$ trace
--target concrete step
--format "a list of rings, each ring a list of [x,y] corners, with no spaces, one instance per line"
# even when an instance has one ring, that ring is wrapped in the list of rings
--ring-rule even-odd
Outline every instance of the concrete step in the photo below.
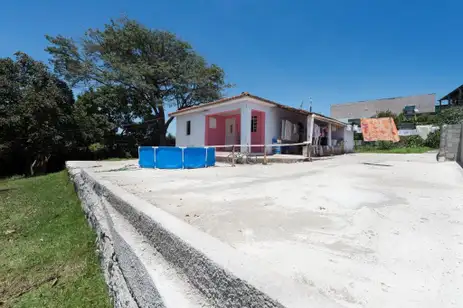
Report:
[[[126,243],[126,247],[119,247],[119,249],[131,249],[132,253],[125,252],[124,255],[132,255],[131,268],[127,271],[123,270],[124,274],[133,275],[134,271],[140,277],[127,277],[138,281],[140,285],[134,285],[135,288],[134,293],[141,290],[145,291],[154,288],[152,294],[140,294],[146,303],[137,303],[142,307],[156,307],[177,308],[181,307],[190,308],[205,308],[214,307],[202,295],[199,291],[190,284],[184,274],[173,268],[171,264],[166,261],[160,253],[149,244],[145,237],[138,233],[136,229],[119,213],[107,202],[104,202],[108,215],[113,223],[113,231],[120,236],[118,242],[122,241]],[[154,286],[148,286],[149,282],[154,282]],[[140,302],[140,295],[137,297]]]

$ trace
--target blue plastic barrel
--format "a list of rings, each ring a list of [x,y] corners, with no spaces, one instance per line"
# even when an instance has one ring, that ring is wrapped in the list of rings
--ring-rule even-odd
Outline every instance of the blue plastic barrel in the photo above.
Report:
[[[272,149],[273,147],[272,153],[275,154],[281,154],[281,146],[273,146]],[[272,144],[278,144],[278,141],[276,137],[272,138]]]

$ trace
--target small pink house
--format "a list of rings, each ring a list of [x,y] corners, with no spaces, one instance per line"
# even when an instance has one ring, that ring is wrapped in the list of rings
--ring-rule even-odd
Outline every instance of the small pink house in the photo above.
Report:
[[[290,107],[244,92],[239,95],[222,99],[208,103],[179,110],[169,115],[176,117],[176,146],[225,146],[216,150],[229,150],[231,145],[239,145],[242,151],[250,151],[260,153],[264,152],[264,147],[258,146],[249,147],[249,145],[257,145],[272,144],[276,139],[283,143],[298,143],[308,141],[315,145],[324,145],[332,147],[342,144],[345,151],[349,151],[353,145],[353,133],[346,129],[346,124],[335,119],[301,109]],[[266,151],[270,154],[273,150],[266,146]]]

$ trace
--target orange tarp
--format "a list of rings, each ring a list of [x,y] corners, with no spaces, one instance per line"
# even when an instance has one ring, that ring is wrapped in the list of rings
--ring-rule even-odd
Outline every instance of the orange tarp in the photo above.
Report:
[[[393,118],[371,118],[361,119],[361,127],[364,141],[390,141],[397,142],[400,140],[397,129],[394,122]]]

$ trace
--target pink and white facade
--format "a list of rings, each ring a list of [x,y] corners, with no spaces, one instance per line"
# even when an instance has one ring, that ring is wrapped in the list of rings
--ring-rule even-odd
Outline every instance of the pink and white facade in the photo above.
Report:
[[[282,139],[282,121],[286,120],[290,123],[294,123],[298,129],[290,142],[294,143],[312,140],[313,123],[324,122],[330,130],[329,143],[334,135],[335,138],[345,139],[344,132],[346,125],[339,121],[303,110],[282,105],[244,92],[236,96],[177,111],[169,114],[176,117],[176,146],[205,146],[240,145],[242,151],[263,152],[263,147],[249,147],[249,145],[255,145],[272,144],[272,139]],[[268,146],[265,150],[270,154],[272,149]],[[225,147],[217,150],[230,150]],[[338,133],[333,133],[333,126]],[[287,142],[282,140],[283,144]]]

